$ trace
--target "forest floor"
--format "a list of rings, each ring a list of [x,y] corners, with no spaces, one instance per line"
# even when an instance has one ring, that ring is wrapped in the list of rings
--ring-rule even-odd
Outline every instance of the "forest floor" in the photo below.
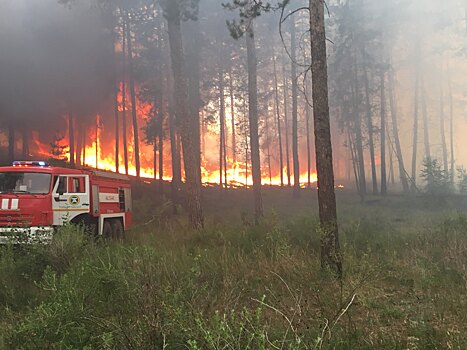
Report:
[[[339,190],[337,195],[344,269],[344,280],[340,281],[320,269],[316,191],[304,190],[300,199],[293,199],[291,189],[266,189],[264,193],[265,218],[260,226],[252,225],[252,197],[244,190],[206,189],[205,197],[206,229],[196,232],[188,228],[183,215],[173,216],[171,204],[162,197],[150,195],[135,202],[135,225],[123,242],[97,242],[75,227],[64,227],[49,246],[0,247],[0,349],[277,349],[467,349],[467,197],[389,196],[385,198],[372,197],[363,202],[348,190]]]

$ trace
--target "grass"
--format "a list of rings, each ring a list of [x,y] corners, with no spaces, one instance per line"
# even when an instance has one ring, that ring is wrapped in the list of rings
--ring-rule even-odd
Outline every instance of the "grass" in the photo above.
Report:
[[[135,203],[136,223],[124,243],[92,241],[83,230],[72,226],[63,228],[50,246],[3,247],[0,251],[0,348],[11,349],[297,349],[467,349],[467,216],[460,213],[465,207],[461,198],[448,199],[441,207],[424,197],[390,197],[385,199],[373,198],[363,204],[349,192],[338,193],[342,250],[346,268],[342,283],[320,270],[315,195],[308,192],[295,202],[286,191],[272,190],[265,192],[266,218],[260,226],[253,226],[248,211],[251,201],[247,193],[240,191],[227,195],[210,189],[206,194],[207,228],[199,233],[188,229],[182,217],[172,217],[170,205],[160,196],[156,203],[142,198]]]

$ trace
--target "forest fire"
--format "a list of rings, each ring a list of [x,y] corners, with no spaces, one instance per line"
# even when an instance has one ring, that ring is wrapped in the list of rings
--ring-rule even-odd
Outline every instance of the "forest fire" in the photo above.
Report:
[[[97,144],[97,152],[95,141],[85,147],[77,163],[89,167],[115,172],[116,170],[114,145],[109,144],[99,137]],[[222,170],[222,183],[227,182],[229,187],[247,187],[252,185],[251,165],[240,161],[234,161],[228,157],[227,161],[227,170]],[[141,177],[146,178],[159,178],[158,172],[154,173],[153,146],[143,144],[139,146],[144,150],[141,153]],[[203,158],[201,169],[202,183],[205,185],[219,185],[221,182],[220,170]],[[46,158],[57,156],[51,149],[51,145],[44,144],[40,140],[37,132],[32,133],[35,157]],[[262,178],[263,185],[277,186],[281,186],[281,180],[280,173],[274,172],[270,174],[267,168],[263,169]],[[134,150],[133,143],[129,140],[128,145],[129,162],[128,167],[128,175],[136,176],[136,169],[133,158],[133,154]],[[69,148],[66,138],[62,138],[56,142],[55,148],[63,149],[62,159],[70,160]],[[168,181],[172,180],[171,167],[171,161],[170,156],[164,159],[164,169],[163,180]],[[300,174],[300,183],[301,187],[308,187],[308,174],[306,171]],[[123,155],[120,155],[120,160],[118,172],[125,173],[125,167],[123,163]],[[317,183],[317,175],[313,171],[310,175],[310,185]],[[283,185],[288,185],[286,169],[283,169]],[[290,177],[290,185],[294,184],[293,176]]]

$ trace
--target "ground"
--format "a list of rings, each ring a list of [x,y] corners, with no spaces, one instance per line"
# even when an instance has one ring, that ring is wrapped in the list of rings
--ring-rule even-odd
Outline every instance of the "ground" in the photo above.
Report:
[[[330,273],[320,270],[316,191],[304,190],[300,199],[293,199],[291,189],[265,188],[264,197],[266,215],[261,225],[253,226],[251,194],[244,190],[207,189],[204,195],[207,225],[204,231],[195,232],[188,228],[183,212],[173,217],[171,202],[159,195],[146,195],[135,202],[135,226],[123,242],[96,242],[74,227],[63,228],[50,246],[5,247],[0,250],[0,348],[49,349],[383,349],[467,349],[467,198],[390,195],[386,198],[372,197],[363,202],[350,190],[338,190],[338,197],[341,243],[344,261],[344,279],[338,282]]]

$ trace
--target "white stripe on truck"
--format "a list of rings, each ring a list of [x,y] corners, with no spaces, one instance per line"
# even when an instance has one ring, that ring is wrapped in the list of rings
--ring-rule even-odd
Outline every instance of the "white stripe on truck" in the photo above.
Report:
[[[11,208],[9,209],[14,210],[18,210],[18,207],[19,199],[12,199],[11,206]]]
[[[2,199],[1,211],[2,210],[8,210],[9,208],[9,199]]]

